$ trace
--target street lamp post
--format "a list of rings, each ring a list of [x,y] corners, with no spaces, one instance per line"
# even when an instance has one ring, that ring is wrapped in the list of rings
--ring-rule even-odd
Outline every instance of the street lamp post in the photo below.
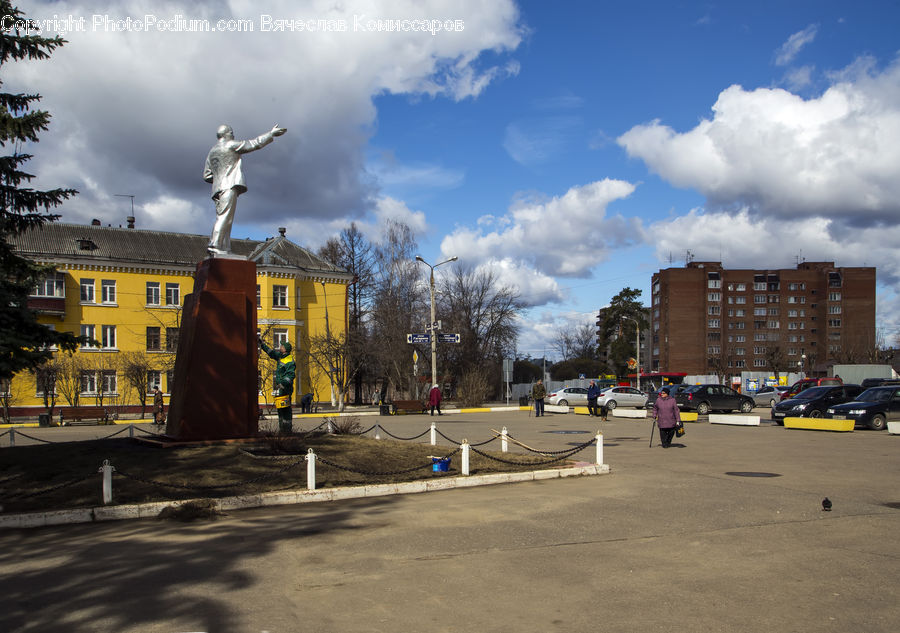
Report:
[[[431,319],[431,332],[430,336],[431,350],[432,386],[437,384],[436,359],[436,332],[433,325],[436,323],[435,304],[435,286],[434,269],[444,264],[457,261],[458,257],[455,256],[432,266],[420,256],[416,255],[415,260],[424,264],[430,268],[430,297]]]
[[[636,326],[636,354],[635,358],[636,364],[636,387],[640,392],[640,375],[641,371],[640,360],[640,331],[639,322],[636,318],[624,316],[624,318],[634,321]]]

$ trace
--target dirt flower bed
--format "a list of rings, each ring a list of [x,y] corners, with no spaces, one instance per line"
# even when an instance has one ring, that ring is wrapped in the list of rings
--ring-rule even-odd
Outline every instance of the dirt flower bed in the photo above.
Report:
[[[120,504],[244,495],[268,491],[307,489],[306,455],[311,447],[317,456],[316,488],[399,482],[460,475],[460,456],[458,448],[345,435],[335,435],[313,432],[291,436],[269,436],[257,442],[163,448],[127,438],[4,448],[0,451],[0,504],[2,513],[52,510],[91,507],[102,504],[100,467],[106,459],[116,469],[113,478],[113,504]],[[470,474],[528,470],[566,465],[566,460],[546,465],[549,458],[541,455],[501,453],[485,446],[478,450],[504,461],[487,458],[474,451],[470,452]],[[433,472],[432,457],[443,457],[451,454],[448,472]]]

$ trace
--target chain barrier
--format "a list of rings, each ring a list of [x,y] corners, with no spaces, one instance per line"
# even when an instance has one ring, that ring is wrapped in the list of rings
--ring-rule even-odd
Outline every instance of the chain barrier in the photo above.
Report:
[[[7,435],[11,432],[8,430],[0,434],[0,438],[1,438],[5,435]]]
[[[49,444],[53,444],[54,442],[40,438],[37,438],[21,432],[22,431],[17,431],[17,435],[34,441],[41,442]]]
[[[561,455],[569,452],[574,449],[565,449],[558,451],[548,451],[533,449],[524,445],[512,436],[507,433],[507,437],[512,441],[516,442],[520,446],[531,452],[543,455]],[[576,447],[576,450],[581,450],[595,443],[596,439],[592,439]]]
[[[430,432],[430,428],[427,429],[420,434],[416,436],[407,438],[394,435],[388,431],[382,426],[381,429],[385,434],[395,439],[403,441],[410,441],[418,439]]]
[[[97,476],[97,473],[92,473],[82,477],[67,481],[57,485],[41,490],[25,494],[13,495],[7,498],[7,500],[23,500],[49,493],[84,481],[93,477]]]
[[[364,435],[376,428],[376,427],[380,425],[376,424],[367,429],[359,432],[359,435]]]
[[[438,429],[435,429],[436,433],[446,440],[452,444],[458,445],[462,443],[447,436]],[[471,446],[483,446],[497,440],[498,439],[497,435],[482,442],[471,444],[473,443],[468,444]]]
[[[275,478],[306,460],[306,456],[304,454],[301,458],[288,464],[276,471],[243,481],[228,484],[204,486],[193,486],[153,480],[130,474],[117,469],[114,474],[119,475],[131,480],[152,485],[187,490],[217,490],[228,489],[267,480]]]
[[[553,459],[539,462],[531,462],[525,463],[521,462],[517,462],[496,457],[483,452],[473,447],[471,449],[472,451],[481,456],[495,461],[511,465],[520,466],[537,466],[546,465],[562,461],[583,450],[592,444],[593,440],[592,441],[568,451],[566,455],[561,455]]]
[[[427,468],[433,468],[434,462],[403,470],[383,472],[367,471],[360,470],[334,463],[316,454],[316,461],[337,469],[368,476],[389,476],[405,474]],[[449,459],[454,455],[460,452],[461,449],[457,449],[438,459],[445,460]]]

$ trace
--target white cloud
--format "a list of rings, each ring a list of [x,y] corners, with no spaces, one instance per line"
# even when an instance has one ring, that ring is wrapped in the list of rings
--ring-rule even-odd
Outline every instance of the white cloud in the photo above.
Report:
[[[485,268],[494,273],[498,285],[515,288],[525,306],[534,306],[563,301],[567,297],[555,279],[534,269],[520,261],[509,258],[499,259],[491,258],[478,264],[477,269]]]
[[[802,48],[813,41],[817,34],[818,28],[818,24],[811,24],[803,30],[793,34],[789,38],[777,51],[775,61],[776,65],[783,66],[791,63],[798,54]]]
[[[614,248],[639,242],[642,237],[641,222],[636,218],[625,218],[619,215],[608,217],[606,211],[608,205],[614,201],[629,196],[636,187],[630,183],[618,180],[603,180],[572,188],[562,196],[545,199],[523,199],[514,203],[504,218],[478,224],[479,228],[460,227],[441,242],[441,252],[447,256],[458,255],[463,261],[511,260],[533,269],[542,275],[555,276],[588,277],[592,268],[606,259]]]
[[[479,95],[495,79],[517,71],[508,55],[522,39],[518,10],[512,0],[501,0],[486,5],[476,0],[376,0],[335,3],[330,0],[268,1],[262,9],[258,3],[221,0],[158,3],[147,0],[31,2],[27,17],[41,19],[70,15],[86,18],[87,31],[67,33],[68,43],[47,60],[4,66],[4,85],[14,91],[40,91],[53,119],[30,166],[40,176],[37,185],[76,187],[83,193],[64,207],[65,220],[84,221],[97,216],[110,221],[123,215],[112,193],[134,194],[139,218],[143,207],[176,209],[171,200],[212,212],[209,188],[201,179],[202,165],[220,123],[231,123],[238,138],[252,138],[278,123],[288,128],[288,134],[244,161],[249,191],[239,201],[236,222],[264,227],[286,225],[296,218],[327,221],[337,216],[359,217],[377,201],[379,184],[365,171],[365,145],[373,132],[377,114],[372,99],[383,93],[427,95],[458,100]],[[180,32],[91,30],[92,15],[112,18],[208,19],[213,26],[219,18],[250,19],[254,32]],[[390,19],[460,19],[465,29],[457,32],[354,32],[354,15]],[[262,32],[263,13],[274,18],[345,19],[348,32]],[[142,213],[164,230],[185,220],[171,213]],[[195,232],[207,232],[213,220],[197,217]]]
[[[757,89],[749,92],[736,85],[723,91],[713,107],[713,118],[701,121],[695,128],[681,134],[657,121],[632,128],[617,140],[630,156],[642,159],[651,169],[676,186],[696,189],[707,197],[711,208],[747,207],[755,214],[782,219],[822,216],[846,225],[877,221],[893,224],[900,220],[900,65],[897,61],[879,73],[863,60],[832,79],[836,82],[818,98],[805,99],[781,89]]]
[[[550,116],[545,117],[521,119],[508,124],[504,134],[503,147],[512,159],[525,166],[535,166],[549,162],[563,153],[566,147],[577,140],[577,133],[582,123],[580,117],[570,116]]]

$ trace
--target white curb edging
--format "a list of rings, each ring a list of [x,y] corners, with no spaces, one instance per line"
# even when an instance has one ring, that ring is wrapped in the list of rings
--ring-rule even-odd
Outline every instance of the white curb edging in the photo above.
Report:
[[[315,490],[280,491],[215,499],[218,507],[222,511],[347,499],[428,492],[458,488],[542,480],[577,476],[609,474],[610,468],[608,464],[597,465],[593,464],[550,470],[451,477],[400,483],[331,488]],[[91,508],[5,515],[0,515],[0,529],[11,529],[132,519],[154,518],[165,508],[199,501],[200,499],[115,506],[103,506]]]
[[[760,415],[745,415],[723,414],[709,414],[709,423],[714,424],[742,425],[751,426],[760,426]]]

